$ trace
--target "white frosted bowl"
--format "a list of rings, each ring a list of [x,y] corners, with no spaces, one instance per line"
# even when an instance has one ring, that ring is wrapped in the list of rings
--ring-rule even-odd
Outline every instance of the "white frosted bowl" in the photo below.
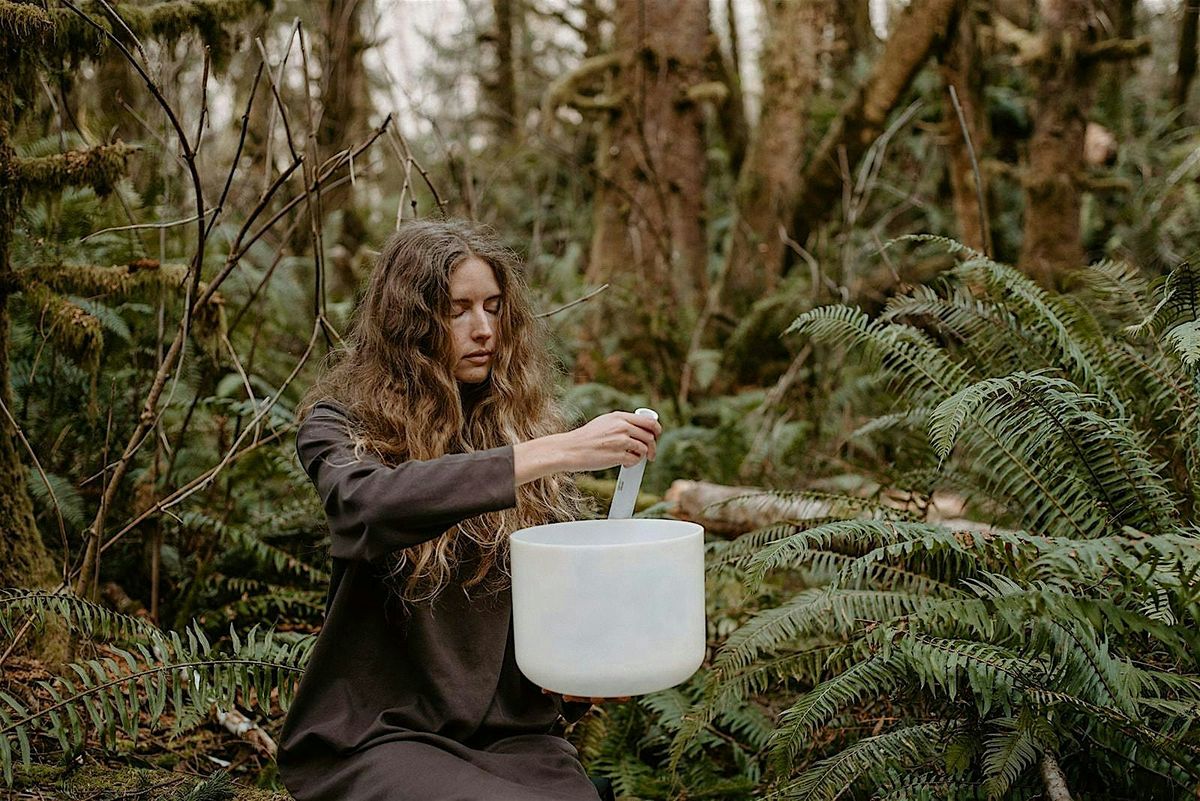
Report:
[[[521,671],[535,684],[561,694],[608,697],[643,694],[662,690],[686,681],[702,664],[706,650],[706,638],[703,527],[695,522],[630,518],[573,521],[529,527],[510,534],[515,659]]]

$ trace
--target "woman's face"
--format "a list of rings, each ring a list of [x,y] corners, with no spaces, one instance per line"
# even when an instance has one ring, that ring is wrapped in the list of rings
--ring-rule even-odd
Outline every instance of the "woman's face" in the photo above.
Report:
[[[498,343],[496,327],[500,311],[501,293],[492,268],[488,263],[476,257],[470,257],[453,269],[450,278],[451,313],[450,324],[453,337],[455,357],[454,375],[460,382],[477,383],[487,379]],[[481,357],[472,356],[480,353],[487,354]]]

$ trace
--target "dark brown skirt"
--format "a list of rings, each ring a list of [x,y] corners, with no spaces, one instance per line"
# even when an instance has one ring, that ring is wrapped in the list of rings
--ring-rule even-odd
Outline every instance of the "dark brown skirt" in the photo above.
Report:
[[[296,801],[598,801],[598,793],[579,761],[577,749],[563,737],[547,734],[525,734],[502,738],[479,750],[447,738],[424,732],[398,733],[344,757],[308,759],[302,764],[279,765],[282,779]]]

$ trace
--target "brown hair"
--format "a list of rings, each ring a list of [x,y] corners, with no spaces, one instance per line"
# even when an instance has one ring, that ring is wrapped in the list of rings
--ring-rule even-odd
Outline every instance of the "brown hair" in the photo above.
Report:
[[[354,311],[344,347],[331,351],[322,374],[302,399],[297,412],[301,420],[322,397],[341,402],[354,420],[352,435],[357,457],[369,450],[385,464],[499,447],[566,430],[566,423],[555,398],[555,376],[562,370],[547,346],[547,326],[533,314],[519,256],[501,243],[492,229],[468,220],[407,220],[385,243]],[[432,600],[448,583],[457,564],[471,550],[479,556],[477,571],[462,587],[476,586],[491,574],[498,579],[490,588],[509,581],[508,534],[526,526],[579,518],[592,509],[569,474],[559,472],[518,486],[516,507],[472,517],[448,529],[444,535],[389,555],[389,576],[398,595],[410,602]],[[501,292],[494,359],[488,378],[476,385],[459,383],[454,376],[453,338],[449,326],[451,272],[471,256],[490,264]]]

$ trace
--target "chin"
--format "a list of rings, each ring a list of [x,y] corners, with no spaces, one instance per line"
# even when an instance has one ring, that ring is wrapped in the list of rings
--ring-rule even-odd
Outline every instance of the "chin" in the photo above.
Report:
[[[489,367],[483,367],[476,370],[468,371],[456,376],[458,381],[465,384],[482,384],[490,378],[491,372]]]

